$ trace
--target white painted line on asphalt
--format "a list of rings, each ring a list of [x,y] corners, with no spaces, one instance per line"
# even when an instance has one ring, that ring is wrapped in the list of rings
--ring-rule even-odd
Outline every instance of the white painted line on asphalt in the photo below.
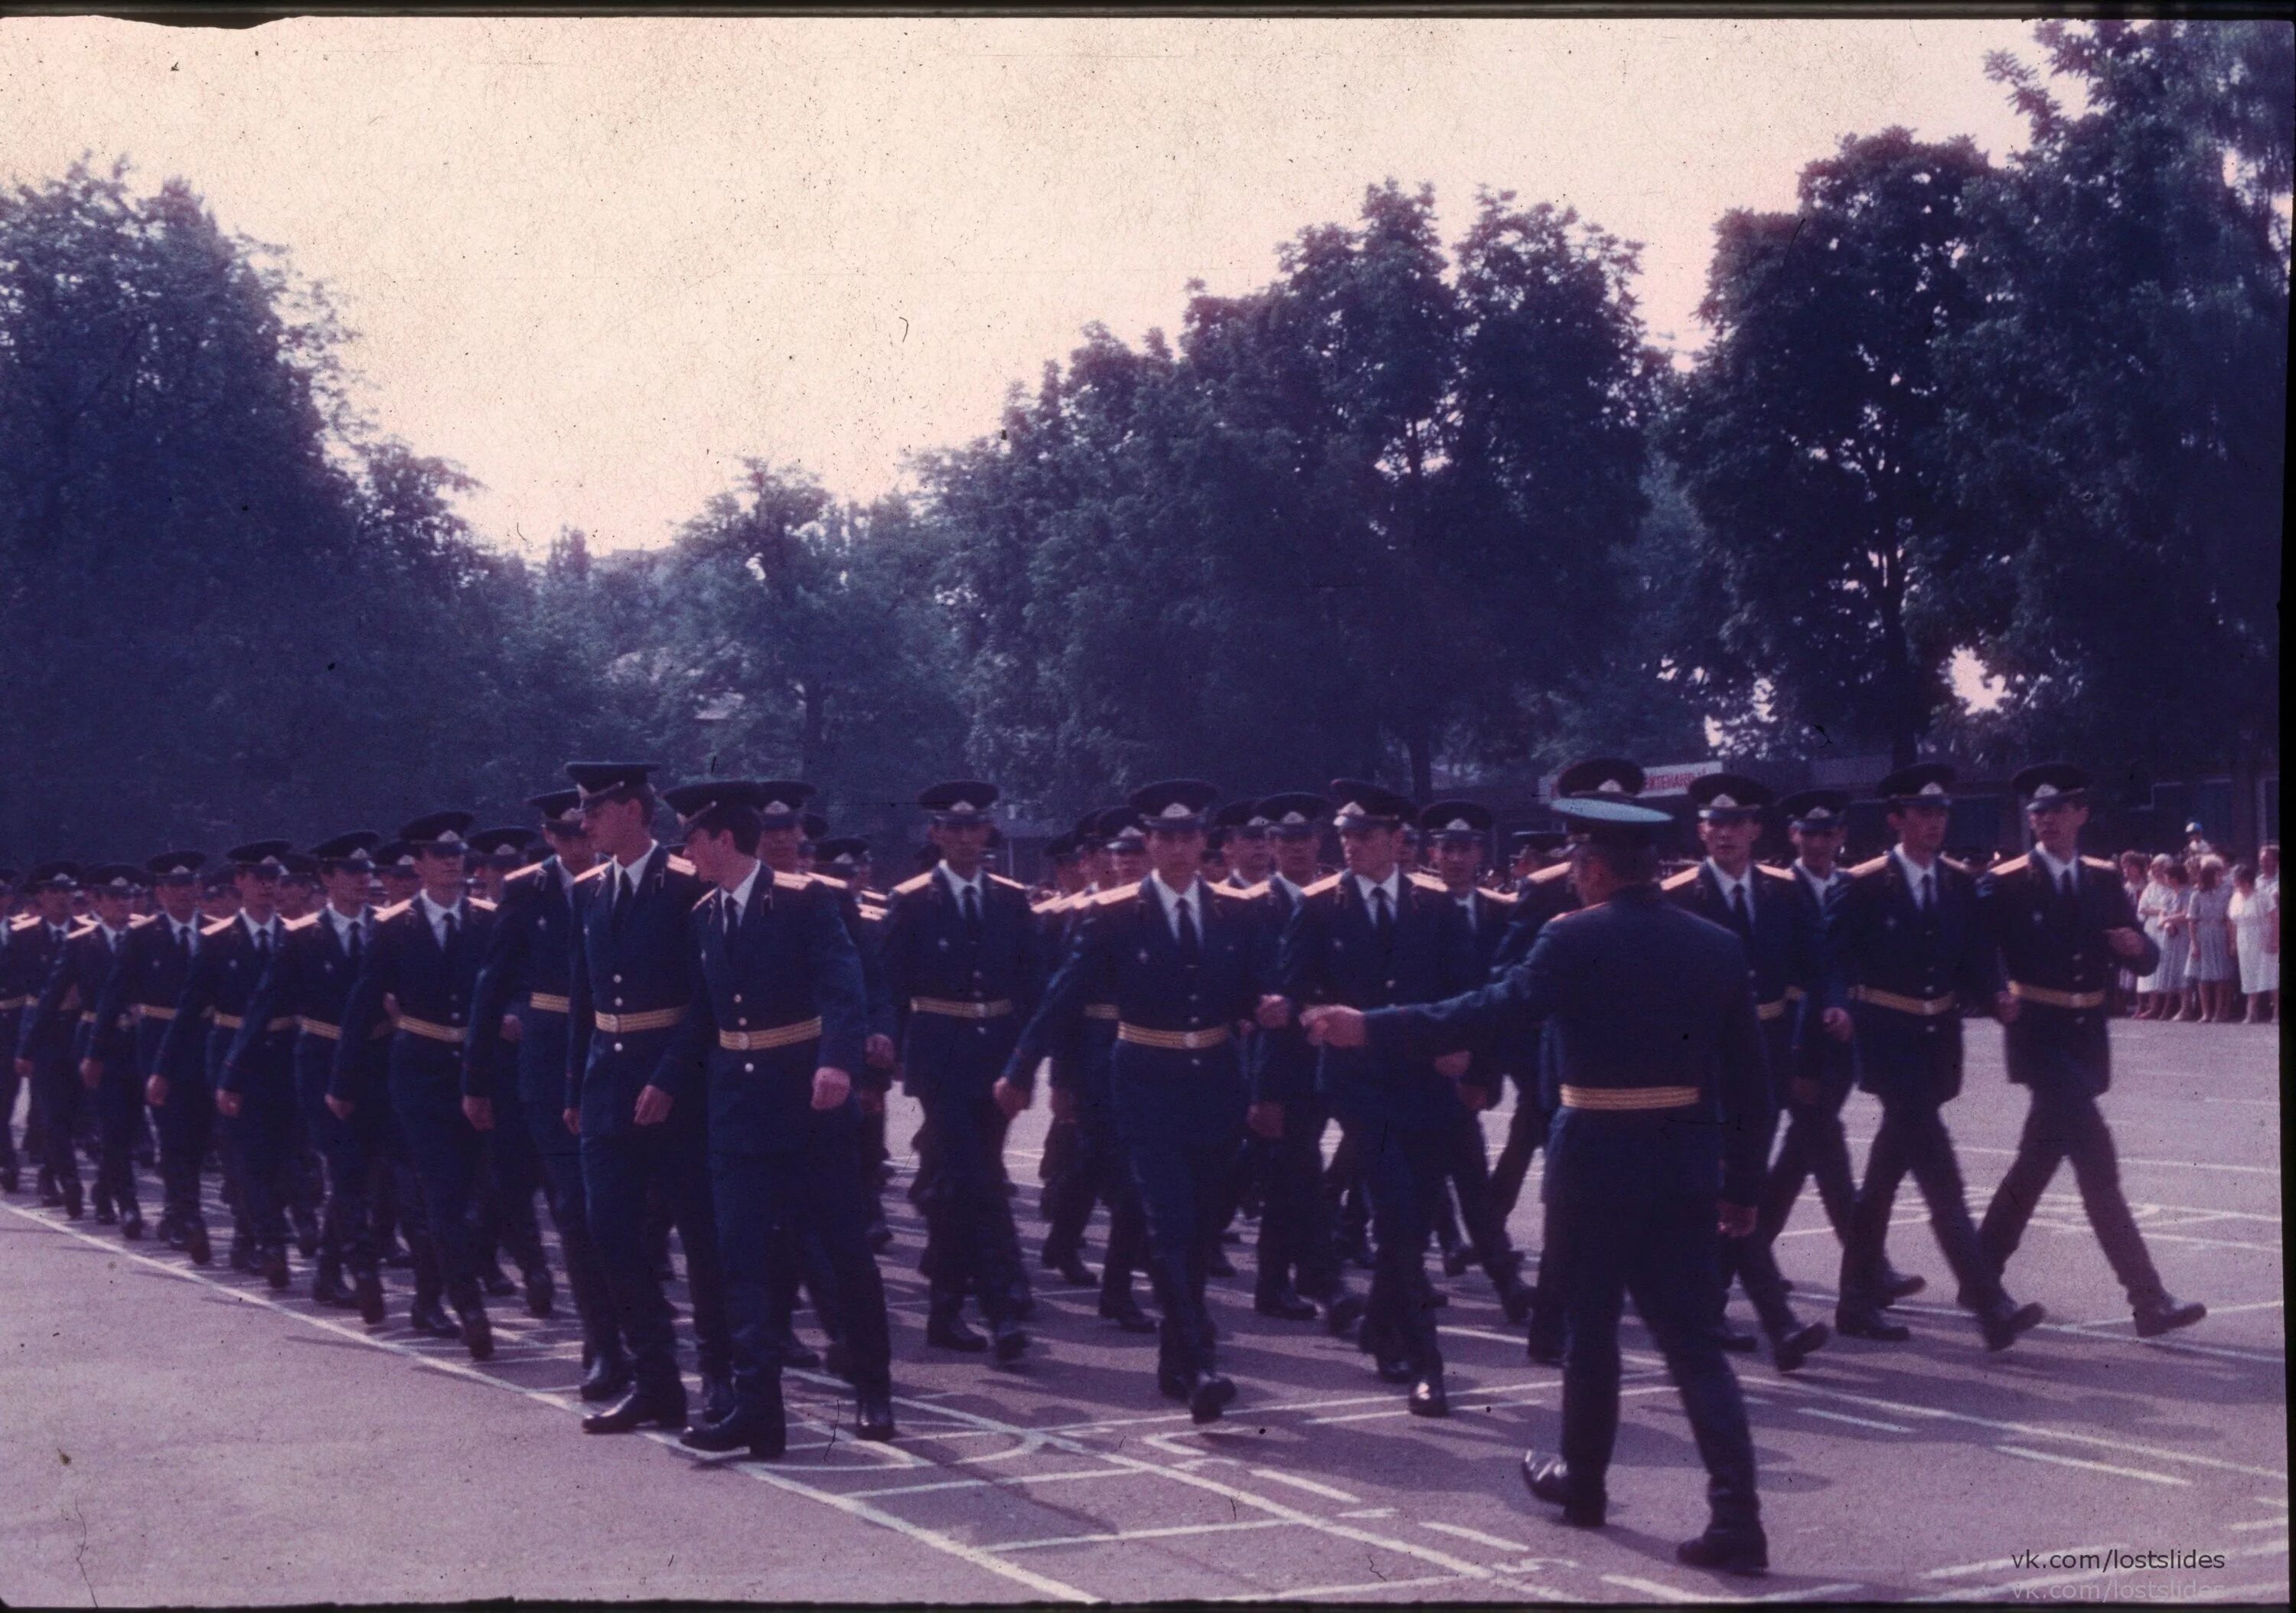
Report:
[[[1703,1603],[1717,1600],[1712,1594],[1688,1591],[1659,1582],[1630,1576],[1606,1574],[1601,1576],[1603,1583],[1636,1592],[1641,1595],[1672,1603]]]
[[[1398,1509],[1391,1507],[1373,1507],[1339,1513],[1339,1517],[1349,1518],[1379,1518],[1395,1516]]]
[[[2288,1527],[2288,1519],[2284,1517],[2234,1523],[2226,1526],[2228,1530],[2234,1532],[2275,1528],[2284,1528]]]
[[[993,1479],[982,1478],[939,1481],[867,1490],[846,1491],[841,1494],[857,1499],[920,1494],[928,1492],[1063,1483],[1111,1477],[1138,1477],[1129,1469],[1102,1469],[1086,1471],[1010,1476]]]
[[[1158,1527],[1141,1530],[1101,1533],[996,1543],[980,1548],[986,1551],[1002,1553],[1078,1545],[1114,1543],[1193,1535],[1234,1533],[1295,1527],[1289,1519],[1272,1518]]]
[[[2015,1445],[2002,1444],[1995,1447],[1999,1453],[2038,1461],[2107,1474],[2164,1485],[2189,1487],[2193,1481],[2185,1477],[2037,1451]]]
[[[162,1273],[265,1308],[350,1342],[406,1358],[421,1366],[563,1411],[582,1412],[578,1401],[570,1406],[562,1397],[525,1388],[478,1370],[472,1364],[429,1356],[407,1343],[367,1336],[362,1324],[355,1328],[290,1307],[266,1294],[244,1290],[193,1269],[188,1269],[131,1250],[117,1248],[109,1241],[2,1202],[0,1206],[21,1218]],[[773,1471],[759,1462],[728,1463],[754,1479],[872,1523],[1051,1598],[1080,1603],[1101,1600],[1076,1588],[998,1559],[964,1543],[860,1502],[816,1487]],[[683,1453],[673,1435],[656,1432],[644,1437]]]
[[[1826,1598],[1839,1598],[1864,1588],[1863,1582],[1847,1582],[1776,1592],[1742,1600],[1756,1603],[1784,1603]]]
[[[1797,1408],[1803,1414],[1833,1421],[1898,1434],[1909,1434],[1914,1431],[1906,1426],[1812,1407],[1804,1406]]]
[[[1272,1469],[1254,1468],[1248,1470],[1255,1477],[1283,1485],[1331,1500],[1353,1504],[1360,1503],[1361,1498],[1341,1489]]]
[[[2123,1155],[2119,1156],[2120,1165],[2171,1169],[2179,1169],[2279,1178],[2284,1173],[2277,1167],[2255,1166],[2199,1161],[2135,1157]],[[1980,1146],[1959,1142],[1956,1139],[1956,1148],[1964,1154],[1985,1154],[2013,1158],[2017,1149]]]
[[[1423,1527],[1503,1551],[1523,1552],[1533,1552],[1536,1549],[1524,1543],[1489,1535],[1464,1527],[1437,1521],[1422,1519],[1420,1524]]]
[[[1462,1576],[1455,1575],[1439,1575],[1431,1576],[1386,1580],[1349,1584],[1308,1587],[1276,1592],[1252,1592],[1205,1599],[1213,1602],[1312,1600],[1332,1598],[1357,1592],[1417,1588],[1457,1582]]]
[[[2131,1340],[2150,1352],[2183,1354],[2284,1367],[2285,1353],[2220,1345],[2204,1345],[2180,1337]],[[1956,1321],[1967,1315],[1956,1307],[1903,1300],[1890,1308],[1893,1314],[1910,1319]],[[2063,1334],[2073,1337],[2094,1337],[2096,1323],[2063,1323],[2045,1321],[2030,1330],[2035,1333]],[[1839,1301],[1838,1293],[1814,1284],[1797,1287],[1796,1292],[1829,1303]]]

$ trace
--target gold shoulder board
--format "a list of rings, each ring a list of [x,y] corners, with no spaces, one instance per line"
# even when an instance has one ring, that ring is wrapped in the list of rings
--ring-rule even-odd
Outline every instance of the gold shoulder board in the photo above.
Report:
[[[287,932],[295,933],[308,929],[316,925],[319,919],[317,912],[297,918],[284,921],[283,927]]]
[[[609,865],[607,862],[602,861],[594,864],[591,868],[575,877],[574,883],[578,884],[586,883],[603,877]]]
[[[2009,875],[2021,870],[2029,866],[2030,860],[2029,855],[2021,855],[2016,858],[1994,867],[1989,872],[1997,876]]]
[[[1851,877],[1863,877],[1881,872],[1888,866],[1890,860],[1889,854],[1885,853],[1847,870]]]
[[[991,872],[986,876],[992,883],[1026,894],[1029,887],[1023,883]]]
[[[213,936],[217,935],[230,929],[237,921],[235,918],[217,919],[202,926],[201,936]]]
[[[1305,897],[1316,897],[1338,889],[1343,876],[1336,872],[1323,877],[1302,888],[1301,894]]]
[[[776,889],[800,891],[809,888],[820,877],[792,875],[775,871],[772,881]]]
[[[412,905],[412,900],[393,904],[377,912],[374,917],[378,924],[392,920],[408,912]]]
[[[930,869],[895,885],[891,893],[897,895],[904,895],[912,893],[927,886],[932,879],[933,871]]]
[[[1699,870],[1696,866],[1667,877],[1660,884],[1660,889],[1669,892],[1680,889],[1695,882],[1697,878]]]

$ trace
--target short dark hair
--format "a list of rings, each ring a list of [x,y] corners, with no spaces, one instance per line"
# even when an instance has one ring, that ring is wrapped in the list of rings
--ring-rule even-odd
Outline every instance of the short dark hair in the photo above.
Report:
[[[696,832],[730,835],[738,852],[743,856],[755,856],[763,830],[763,818],[755,807],[743,804],[719,804],[709,808],[685,825],[688,836]]]
[[[1660,862],[1659,851],[1654,844],[1637,844],[1591,839],[1580,845],[1581,853],[1600,862],[1614,880],[1624,885],[1648,884],[1657,879]]]

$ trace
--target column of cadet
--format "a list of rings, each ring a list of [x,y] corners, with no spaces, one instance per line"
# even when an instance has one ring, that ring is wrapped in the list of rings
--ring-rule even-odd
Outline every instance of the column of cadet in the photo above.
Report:
[[[923,1221],[928,1347],[1019,1366],[1036,1311],[1005,1165],[1009,1126],[1048,1087],[1040,1269],[1086,1288],[1119,1333],[1153,1334],[1156,1389],[1209,1423],[1238,1399],[1209,1293],[1241,1217],[1258,1219],[1254,1309],[1352,1339],[1417,1416],[1448,1414],[1431,1251],[1454,1278],[1479,1266],[1534,1362],[1563,1369],[1562,1453],[1526,1468],[1567,1522],[1599,1526],[1616,1408],[1618,1311],[1631,1293],[1680,1387],[1709,1469],[1715,1521],[1689,1560],[1756,1569],[1767,1558],[1729,1353],[1760,1350],[1788,1373],[1840,1334],[1902,1343],[1890,1306],[1924,1286],[1886,1255],[1893,1201],[1909,1173],[1984,1347],[2006,1349],[2044,1314],[2008,1294],[2005,1273],[2055,1166],[2070,1158],[2091,1222],[2145,1337],[2201,1319],[2166,1291],[2123,1197],[2099,1100],[2109,1084],[2108,992],[2153,956],[2111,868],[2079,852],[2088,778],[2059,762],[2018,774],[2035,849],[1977,877],[1942,853],[1954,771],[1924,762],[1881,781],[1890,850],[1841,868],[1849,798],[1713,773],[1690,786],[1703,856],[1666,872],[1636,764],[1594,757],[1559,776],[1555,830],[1517,834],[1506,873],[1487,868],[1494,816],[1471,800],[1418,805],[1365,779],[1226,804],[1201,780],[1152,783],[1054,842],[1038,890],[994,871],[998,789],[963,779],[922,791],[924,868],[880,893],[865,840],[830,838],[804,782],[712,779],[658,790],[651,763],[572,762],[529,825],[480,830],[459,811],[296,849],[283,840],[12,876],[0,947],[0,1033],[8,1036],[0,1189],[145,1237],[138,1166],[157,1164],[157,1241],[209,1265],[210,1214],[229,1217],[228,1263],[284,1289],[299,1251],[318,1302],[387,1323],[386,1271],[409,1270],[408,1326],[491,1356],[490,1298],[551,1316],[560,1293],[535,1205],[544,1205],[581,1337],[586,1432],[676,1428],[693,1449],[775,1457],[787,1446],[782,1372],[820,1368],[850,1386],[858,1437],[894,1436],[884,1282],[887,1094],[898,1082],[922,1112],[910,1195]],[[1994,1016],[2031,1107],[2007,1176],[1973,1219],[1944,1111],[1961,1089],[1964,1014]],[[1833,1325],[1800,1317],[1771,1247],[1808,1183],[1842,1248]],[[1507,1223],[1543,1150],[1536,1278],[1526,1282]],[[1841,1117],[1854,1088],[1877,1099],[1881,1123],[1858,1180]],[[681,1368],[668,1241],[683,1255],[698,1404]],[[1796,855],[1784,868],[1754,860],[1760,833],[1783,819]],[[791,1325],[802,1295],[827,1339],[817,1355]],[[1099,1207],[1108,1212],[1101,1271],[1083,1258]],[[1750,1301],[1759,1337],[1727,1319],[1733,1285]],[[1495,1160],[1482,1118],[1513,1097]],[[22,1156],[12,1119],[29,1085]]]

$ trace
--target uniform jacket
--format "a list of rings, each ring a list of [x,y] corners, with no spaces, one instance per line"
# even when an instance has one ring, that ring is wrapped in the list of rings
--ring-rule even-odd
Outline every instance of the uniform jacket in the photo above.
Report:
[[[357,971],[332,920],[323,911],[286,922],[282,944],[249,1003],[246,1019],[226,1055],[225,1068],[229,1073],[276,1020],[291,1019],[296,1023],[291,1057],[299,1091],[317,1096],[331,1090],[348,1004]],[[370,1084],[384,1067],[381,1043],[390,1028],[379,1017],[358,1053],[361,1072]],[[378,933],[377,914],[365,913],[370,938]],[[364,1086],[351,1096],[363,1099],[373,1094]]]
[[[1832,895],[1826,923],[1824,1005],[1847,1008],[1853,1016],[1858,1084],[1879,1096],[1922,1097],[1940,1104],[1957,1095],[1962,1082],[1963,1048],[1960,1008],[1988,1008],[2002,985],[1995,949],[1978,909],[1975,882],[1964,867],[1940,856],[1936,861],[1936,909],[1926,918],[1920,914],[1896,854],[1889,853],[1853,868]],[[1927,1012],[1906,1011],[1913,1004],[1928,1004]]]
[[[463,1081],[465,1096],[492,1098],[504,1016],[516,1013],[521,1036],[515,1049],[520,1099],[554,1115],[566,1106],[572,967],[575,939],[574,900],[555,855],[507,876],[489,944],[474,991],[472,1038],[464,1056]]]
[[[1744,948],[1734,933],[1696,918],[1645,886],[1547,922],[1527,959],[1497,982],[1447,1000],[1384,1009],[1367,1016],[1370,1045],[1390,1057],[1424,1058],[1474,1044],[1510,1022],[1542,1020],[1561,1082],[1575,1088],[1693,1087],[1700,1094],[1693,1107],[1624,1112],[1562,1107],[1550,1132],[1544,1196],[1547,1200],[1639,1201],[1672,1195],[1719,1196],[1737,1205],[1754,1204],[1763,1176],[1771,1130],[1767,1073]]]
[[[226,1071],[268,960],[259,953],[244,915],[213,921],[201,926],[201,947],[186,975],[184,991],[162,1039],[160,1059],[172,1069],[186,1043],[204,1040],[203,1067],[211,1084],[226,1090],[244,1090],[258,1083],[291,1080],[291,1049],[299,1025],[293,1016],[275,1015],[257,1022],[258,1029]],[[284,942],[284,923],[275,917],[271,924],[275,949]]]
[[[99,1021],[97,1009],[106,983],[119,961],[119,954],[95,922],[86,922],[70,930],[54,957],[45,983],[35,1001],[24,1010],[19,1032],[17,1056],[78,1061],[94,1056],[119,1073],[129,1073],[133,1059],[133,1023],[115,1010],[109,1021]],[[150,924],[149,918],[135,918],[118,943],[123,950],[133,926]]]
[[[823,1122],[811,1108],[813,1075],[822,1066],[858,1073],[868,1032],[866,992],[846,910],[852,899],[834,882],[774,872],[760,866],[736,928],[727,934],[727,893],[715,888],[691,909],[687,928],[701,984],[686,1016],[676,1029],[658,1081],[680,1107],[707,1102],[709,1148],[721,1155],[766,1155],[797,1150]],[[775,1047],[726,1047],[726,1041],[808,1028],[813,1033]],[[849,1123],[858,1108],[850,1096],[836,1115]]]
[[[1400,879],[1390,936],[1383,943],[1375,933],[1372,914],[1352,874],[1327,876],[1308,887],[1282,930],[1276,973],[1283,994],[1297,1004],[1337,1003],[1362,1008],[1444,1000],[1478,983],[1476,949],[1458,907],[1439,879],[1408,873]],[[1431,1059],[1366,1049],[1323,1049],[1318,1058],[1318,1087],[1344,1119],[1432,1129],[1455,1124],[1460,1110],[1460,1098],[1452,1081],[1434,1071]]]
[[[1021,1028],[1036,1010],[1046,974],[1046,947],[1022,885],[983,871],[981,934],[977,945],[968,934],[959,903],[939,867],[896,886],[890,895],[883,951],[885,979],[901,1048],[906,1086],[919,1097],[985,1092],[1004,1070]],[[1006,1004],[1010,1008],[981,1019],[921,1009],[920,1003]]]
[[[2115,865],[2095,858],[2078,859],[2077,892],[2069,902],[2037,859],[2030,855],[2000,864],[1979,879],[1977,901],[1985,926],[1999,953],[2011,992],[2021,998],[2017,1018],[2004,1028],[2008,1079],[2034,1088],[2100,1096],[2110,1088],[2109,1010],[2117,972],[2126,967],[2143,975],[2159,967],[2159,947],[2140,927]],[[2139,957],[2123,962],[2108,947],[2103,933],[2117,926],[2136,930],[2144,948]]]
[[[390,1078],[458,1092],[463,1051],[467,1041],[479,968],[491,939],[497,909],[481,898],[464,897],[455,934],[443,950],[420,896],[376,913],[372,949],[345,1004],[329,1095],[357,1101],[368,1066],[366,1049],[377,1026],[388,1020],[395,1026],[387,1054]]]
[[[69,1054],[68,1036],[61,1039],[51,1030],[29,1040],[25,1033],[31,1026],[35,1009],[54,971],[74,923],[54,927],[34,915],[24,915],[11,922],[9,946],[4,960],[9,971],[4,985],[0,985],[0,1000],[11,1004],[14,1023],[7,1050],[11,1057],[38,1058],[42,1057],[62,1058]]]
[[[635,1108],[641,1090],[667,1077],[660,1067],[671,1044],[672,1033],[700,990],[699,967],[689,928],[693,909],[707,892],[690,862],[657,844],[638,868],[636,891],[621,910],[611,909],[603,893],[613,865],[603,861],[576,882],[578,939],[571,968],[566,1107],[578,1110],[583,1136],[624,1136],[636,1129]],[[668,1021],[656,1028],[607,1030],[597,1025],[597,1016],[620,1016],[667,1014]],[[673,1112],[672,1124],[700,1122],[695,1105]]]
[[[192,959],[176,942],[174,923],[160,915],[135,921],[94,1008],[98,1023],[116,1023],[124,1016],[132,1025],[132,1073],[140,1079],[160,1073],[171,1081],[201,1077],[200,1049],[190,1037],[177,1041],[177,1066],[163,1069],[158,1057],[192,967]],[[199,920],[190,921],[193,949],[198,948]]]
[[[1796,1068],[1800,1045],[1806,1033],[1807,1012],[1823,973],[1823,938],[1814,909],[1796,876],[1757,863],[1749,865],[1752,919],[1751,934],[1739,934],[1747,948],[1759,1018],[1772,1073],[1774,1101],[1783,1100],[1785,1082]],[[1741,934],[1711,862],[1702,860],[1696,867],[1664,880],[1660,888],[1680,906],[1735,934]]]

